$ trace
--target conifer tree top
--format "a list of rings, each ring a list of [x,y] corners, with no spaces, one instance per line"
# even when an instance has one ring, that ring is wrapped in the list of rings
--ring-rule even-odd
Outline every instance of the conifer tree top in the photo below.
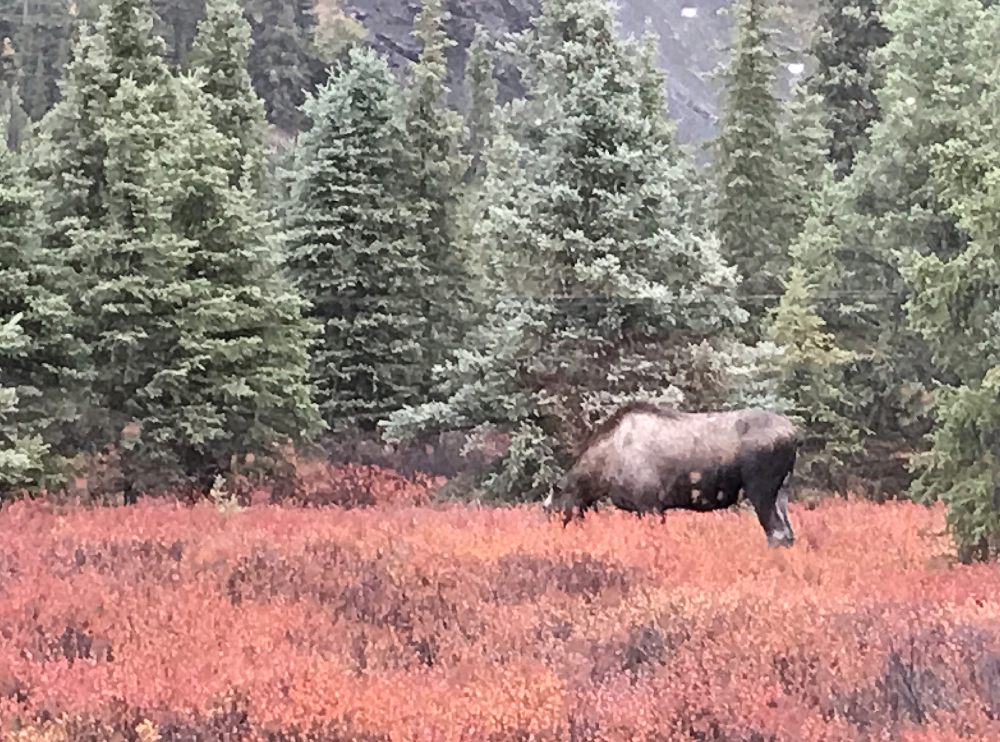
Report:
[[[266,119],[264,103],[254,90],[247,66],[251,41],[251,27],[238,0],[207,0],[204,18],[200,22],[190,58],[190,65],[196,79],[202,84],[212,125],[230,140],[226,158],[232,184],[237,184],[245,173],[251,175],[253,186],[260,190],[264,188],[266,151],[264,142]]]
[[[170,73],[163,58],[166,48],[163,39],[155,30],[157,19],[150,0],[104,0],[97,25],[97,31],[107,43],[110,72],[117,77],[131,77],[137,84],[148,85],[160,82]]]

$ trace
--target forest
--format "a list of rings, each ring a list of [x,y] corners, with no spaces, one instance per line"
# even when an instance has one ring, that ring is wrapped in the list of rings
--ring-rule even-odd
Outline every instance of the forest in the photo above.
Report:
[[[421,51],[407,67],[391,67],[356,20],[333,6],[251,0],[42,0],[0,4],[0,604],[0,725],[5,742],[612,740],[727,742],[1000,739],[1000,404],[1000,134],[1000,6],[985,0],[819,0],[802,73],[790,92],[777,92],[776,4],[736,0],[728,58],[718,75],[722,111],[711,141],[681,144],[667,104],[657,35],[623,36],[611,0],[543,0],[530,27],[498,35],[476,28],[457,90],[448,85],[442,0],[422,1],[412,29]],[[788,415],[804,433],[792,490],[793,548],[769,549],[746,504],[710,513],[672,512],[661,521],[605,508],[565,528],[539,507],[588,435],[620,405],[639,399],[697,412],[758,406]],[[499,74],[518,77],[525,94],[501,100]]]
[[[134,502],[140,494],[239,492],[239,481],[289,477],[294,456],[426,469],[412,454],[459,432],[466,444],[445,468],[448,498],[511,503],[541,500],[589,431],[626,399],[649,399],[696,411],[755,405],[786,413],[807,432],[796,489],[943,503],[963,561],[991,557],[1000,531],[993,326],[997,316],[991,191],[995,186],[992,107],[997,103],[996,8],[985,2],[820,3],[804,72],[788,96],[775,93],[774,8],[757,0],[735,4],[730,56],[719,74],[722,108],[716,137],[701,145],[679,145],[665,100],[655,34],[623,38],[611,4],[599,0],[546,2],[530,28],[494,39],[480,26],[467,51],[458,107],[445,81],[445,54],[451,44],[436,0],[421,7],[412,29],[423,50],[408,69],[392,70],[349,15],[300,5],[208,1],[203,10],[133,0],[109,0],[97,6],[7,8],[3,68],[6,144],[0,164],[2,324],[0,485],[7,494],[64,492],[86,500]],[[526,95],[499,102],[496,71],[516,71]]]
[[[755,405],[786,413],[806,431],[796,490],[943,503],[962,561],[991,558],[1000,529],[995,389],[996,255],[991,253],[994,107],[998,101],[996,7],[980,1],[820,2],[805,71],[788,95],[776,94],[775,8],[757,0],[735,3],[730,54],[718,76],[723,104],[715,138],[701,145],[680,145],[665,100],[656,34],[624,39],[605,0],[545,1],[530,28],[494,39],[480,26],[465,56],[461,91],[447,89],[442,4],[428,0],[413,23],[422,51],[408,69],[391,69],[347,13],[308,5],[210,0],[202,10],[140,0],[110,0],[91,6],[6,8],[3,77],[5,148],[0,154],[1,486],[8,495],[61,492],[89,501],[133,502],[142,494],[227,492],[238,498],[247,481],[290,477],[295,457],[395,466],[458,432],[465,443],[446,468],[445,498],[513,503],[539,501],[569,464],[580,441],[623,400],[648,399],[695,411]],[[526,95],[499,102],[496,71],[515,70]]]

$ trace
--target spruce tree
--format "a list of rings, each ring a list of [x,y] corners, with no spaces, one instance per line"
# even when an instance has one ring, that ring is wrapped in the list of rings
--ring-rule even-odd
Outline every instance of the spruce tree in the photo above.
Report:
[[[97,227],[107,211],[104,201],[106,144],[99,135],[99,120],[115,87],[115,78],[109,73],[108,46],[87,22],[82,22],[60,82],[61,98],[39,123],[37,135],[25,142],[24,161],[28,170],[27,180],[38,184],[34,230],[38,244],[34,265],[42,270],[41,282],[53,295],[62,297],[68,304],[67,332],[80,343],[79,382],[63,390],[66,399],[80,414],[75,424],[67,426],[63,442],[65,451],[99,450],[107,441],[95,439],[93,432],[102,413],[92,394],[91,385],[95,379],[95,367],[85,333],[91,329],[89,319],[82,310],[80,298],[92,282],[86,246],[86,235]]]
[[[777,62],[765,26],[765,0],[742,0],[734,5],[736,12],[735,45],[724,75],[724,106],[715,148],[716,183],[714,221],[724,258],[738,267],[742,278],[739,293],[753,320],[750,330],[757,331],[767,309],[781,293],[780,278],[788,267],[787,248],[792,238],[784,219],[784,187],[781,181],[780,138],[778,127],[778,104],[772,89]]]
[[[855,355],[840,346],[841,340],[825,317],[832,312],[837,319],[840,306],[835,295],[844,289],[841,257],[830,249],[829,209],[834,197],[835,168],[828,160],[830,132],[824,125],[824,100],[803,84],[796,85],[781,114],[780,176],[784,187],[783,217],[791,242],[788,249],[789,269],[783,277],[783,294],[765,324],[766,336],[783,350],[778,360],[781,395],[792,405],[788,411],[811,439],[799,467],[806,479],[823,488],[841,488],[848,455],[859,451],[860,428],[851,417],[853,398],[846,388],[845,379]]]
[[[1000,17],[996,4],[988,8],[971,1],[949,4],[925,2],[923,21],[941,23],[961,36],[951,38],[955,55],[946,69],[953,83],[963,83],[948,91],[966,102],[961,109],[941,110],[950,125],[940,140],[926,148],[928,184],[968,239],[948,251],[908,252],[901,269],[912,289],[907,305],[909,322],[927,343],[935,360],[948,375],[934,389],[934,425],[930,451],[916,462],[919,476],[913,488],[916,496],[927,501],[942,500],[947,506],[946,517],[963,561],[992,558],[1000,551],[1000,381],[1000,343],[996,340],[1000,309],[1000,254],[996,251],[1000,234],[1000,159],[996,147],[996,114],[1000,101],[1000,44],[995,33]],[[961,39],[964,58],[957,56]]]
[[[83,269],[79,246],[73,239],[74,232],[97,224],[105,212],[102,199],[106,145],[98,136],[98,120],[117,86],[117,80],[109,68],[109,52],[106,42],[88,23],[82,23],[60,84],[61,98],[40,122],[38,134],[30,143],[26,161],[31,164],[31,179],[45,184],[41,194],[41,237],[44,248],[60,256],[68,269],[58,283],[57,290],[70,297],[77,283],[77,276]]]
[[[821,0],[818,21],[809,50],[818,65],[807,81],[809,93],[823,97],[827,116],[827,126],[831,134],[828,152],[829,161],[835,164],[835,177],[840,178],[849,173],[859,152],[867,148],[869,128],[882,114],[877,92],[883,82],[883,71],[873,58],[873,53],[888,42],[890,35],[881,18],[881,0]]]
[[[664,75],[658,62],[659,52],[659,37],[652,28],[651,24],[647,22],[646,30],[640,39],[637,50],[638,56],[638,83],[642,114],[651,124],[662,145],[677,160],[682,159],[676,142],[676,124],[667,116],[666,101],[664,89]]]
[[[187,294],[174,319],[180,343],[146,390],[162,394],[149,404],[149,423],[172,436],[159,443],[177,452],[188,479],[209,487],[214,476],[228,474],[233,458],[248,454],[273,457],[275,444],[308,442],[322,428],[309,381],[309,346],[314,329],[303,316],[305,305],[281,272],[278,256],[269,238],[272,229],[249,174],[240,184],[232,185],[231,159],[225,153],[239,149],[239,140],[213,128],[211,113],[217,106],[203,106],[206,96],[195,78],[178,81],[178,100],[188,108],[177,124],[177,151],[165,175],[173,179],[176,190],[171,196],[170,229],[188,241],[185,281]],[[243,162],[248,173],[263,170],[262,152],[248,155]]]
[[[98,130],[122,79],[127,76],[141,87],[153,86],[159,91],[156,106],[159,111],[170,110],[169,73],[162,57],[164,47],[162,38],[154,34],[155,16],[144,0],[115,0],[102,6],[96,30],[88,21],[82,21],[60,84],[61,98],[40,123],[39,135],[32,143],[32,151],[26,158],[31,165],[31,179],[46,183],[41,204],[44,247],[61,255],[70,269],[78,273],[83,271],[80,241],[72,238],[78,230],[96,226],[107,213],[105,199],[107,175],[105,164],[107,145]],[[78,279],[66,273],[67,283],[58,289],[71,296]]]
[[[859,352],[849,382],[858,405],[858,421],[873,434],[906,442],[911,436],[907,420],[912,414],[902,389],[932,385],[944,371],[935,362],[925,340],[907,320],[905,305],[913,290],[900,272],[909,256],[934,254],[944,259],[964,251],[968,236],[942,201],[937,183],[930,176],[929,154],[935,145],[951,140],[969,108],[975,106],[986,84],[982,59],[975,51],[983,6],[978,0],[950,3],[934,0],[892,4],[881,17],[892,37],[873,57],[873,63],[884,69],[885,82],[877,91],[881,116],[870,129],[870,146],[854,162],[853,170],[836,189],[842,195],[832,220],[850,294],[839,311],[845,321],[839,332],[842,344]]]
[[[536,27],[516,37],[511,47],[528,88],[528,99],[504,105],[483,181],[484,220],[476,232],[476,250],[483,256],[493,309],[471,335],[468,343],[444,369],[441,382],[448,399],[400,411],[385,424],[385,436],[393,441],[427,430],[498,426],[512,434],[509,452],[482,484],[492,494],[513,500],[539,498],[567,464],[573,445],[618,404],[632,397],[667,399],[695,408],[733,400],[735,383],[730,375],[740,363],[749,363],[738,345],[727,342],[744,315],[734,301],[735,272],[723,263],[711,234],[692,225],[678,189],[681,169],[672,141],[664,135],[663,107],[653,104],[638,49],[619,40],[612,6],[603,0],[544,0]]]
[[[783,107],[780,119],[780,144],[779,169],[784,195],[782,200],[783,220],[790,246],[797,239],[809,218],[813,214],[822,190],[828,187],[828,179],[832,171],[827,168],[831,134],[824,124],[824,109],[822,97],[808,91],[805,85],[795,85],[790,98]]]
[[[850,397],[844,393],[844,368],[853,358],[853,354],[839,347],[836,336],[827,329],[817,310],[817,285],[811,282],[801,255],[795,254],[792,259],[781,299],[772,312],[767,325],[767,337],[782,349],[777,364],[779,375],[779,391],[782,398],[791,402],[785,411],[805,432],[809,439],[798,468],[806,480],[811,479],[824,488],[836,489],[844,485],[841,476],[848,455],[859,451],[860,432],[850,418]]]
[[[5,463],[0,463],[0,486],[51,484],[57,481],[65,462],[57,454],[68,454],[65,437],[77,414],[77,387],[83,379],[82,345],[73,337],[69,302],[45,286],[52,269],[47,257],[37,249],[32,210],[38,193],[25,174],[21,160],[0,141],[0,322],[4,326],[0,360],[0,385],[4,386],[2,408]]]
[[[335,433],[354,426],[369,430],[392,410],[421,400],[426,363],[424,300],[421,295],[422,255],[419,242],[407,233],[412,218],[400,192],[400,164],[405,161],[405,136],[398,85],[385,61],[369,48],[351,47],[347,61],[332,69],[329,81],[302,107],[312,126],[300,136],[287,218],[287,264],[299,291],[311,305],[310,315],[322,328],[313,352],[313,369],[318,401],[326,422]]]
[[[198,80],[173,78],[162,59],[162,40],[151,33],[155,20],[149,3],[141,0],[112,0],[103,10],[95,34],[85,34],[76,48],[64,99],[46,118],[36,161],[45,178],[47,197],[42,209],[52,227],[42,238],[49,251],[66,250],[73,272],[59,277],[70,294],[95,377],[89,387],[90,407],[79,429],[81,448],[92,451],[111,444],[122,449],[123,488],[130,499],[139,492],[199,484],[226,470],[231,455],[259,452],[315,428],[305,383],[306,339],[294,297],[277,282],[255,193],[249,185],[232,187],[229,168],[235,140],[214,128]]]
[[[474,36],[467,50],[464,77],[468,100],[467,112],[465,116],[466,130],[463,152],[469,159],[469,166],[464,180],[468,183],[479,183],[483,174],[483,160],[491,144],[495,128],[495,111],[497,104],[497,84],[494,74],[494,60],[489,45],[488,34],[483,26],[477,24]]]
[[[107,148],[103,163],[105,187],[101,202],[105,210],[99,224],[73,236],[83,268],[75,309],[82,319],[81,337],[87,342],[96,373],[92,386],[96,427],[89,439],[95,442],[117,442],[122,430],[124,488],[128,495],[182,485],[185,463],[177,453],[176,429],[170,427],[166,411],[179,403],[184,380],[171,376],[172,361],[186,339],[177,319],[191,289],[185,280],[192,244],[170,229],[172,199],[177,198],[169,160],[176,152],[178,132],[160,108],[167,93],[166,82],[143,86],[124,76],[98,122],[97,135]]]
[[[107,122],[110,105],[127,75],[138,88],[155,88],[157,111],[167,111],[174,102],[170,94],[171,77],[162,59],[163,40],[151,33],[156,21],[147,3],[137,0],[117,0],[103,5],[96,29],[83,20],[60,86],[63,96],[40,123],[39,131],[25,157],[32,179],[42,184],[39,207],[42,246],[48,254],[59,256],[66,269],[52,276],[57,291],[76,300],[92,286],[94,259],[87,244],[87,231],[101,229],[105,220],[111,216],[112,178],[123,173],[108,173],[109,144],[102,130]],[[143,147],[151,158],[150,150],[160,142],[153,140]]]
[[[190,253],[194,292],[180,320],[193,326],[182,367],[189,382],[189,427],[202,426],[198,438],[206,442],[188,454],[203,477],[227,471],[230,457],[244,453],[265,454],[273,444],[288,440],[302,444],[323,427],[309,381],[309,347],[316,328],[302,316],[307,308],[282,271],[272,223],[262,206],[267,154],[263,139],[266,123],[263,104],[252,88],[246,68],[251,31],[236,0],[209,0],[191,55],[190,98],[198,103],[184,121],[190,143],[185,169],[175,166],[186,195],[173,206],[173,229],[197,243]]]
[[[484,257],[476,248],[476,235],[484,217],[483,186],[489,153],[498,130],[497,107],[497,84],[494,74],[494,58],[487,32],[478,24],[466,56],[464,80],[467,103],[465,118],[465,134],[462,151],[466,159],[467,165],[454,215],[454,229],[451,234],[453,242],[462,252],[468,277],[466,285],[469,313],[463,325],[463,331],[469,331],[487,315],[492,298],[486,283]]]
[[[461,152],[463,129],[462,116],[447,106],[445,49],[455,43],[447,37],[441,24],[441,0],[423,0],[423,5],[415,20],[415,35],[423,44],[420,56],[412,68],[405,96],[405,141],[404,156],[397,176],[409,214],[408,235],[419,244],[422,265],[417,284],[423,306],[425,375],[422,384],[425,396],[431,394],[431,377],[434,366],[444,361],[459,347],[470,319],[472,300],[468,259],[457,238],[460,189],[468,164]]]
[[[665,155],[673,165],[667,172],[673,180],[673,189],[692,227],[697,223],[700,228],[708,228],[710,224],[707,202],[709,191],[705,186],[703,175],[698,172],[693,159],[685,155],[676,140],[677,125],[668,115],[665,91],[665,78],[659,62],[659,38],[647,20],[647,26],[635,50],[638,55],[638,82],[643,116],[648,119],[654,131],[654,136],[659,139]]]
[[[151,86],[152,102],[171,99],[171,94],[167,82],[170,78],[170,72],[164,60],[166,46],[162,37],[156,33],[157,18],[149,2],[142,0],[110,0],[102,6],[100,18],[97,24],[97,31],[107,47],[108,70],[113,81],[120,83],[129,78],[138,86]]]
[[[245,173],[250,175],[253,188],[262,190],[264,186],[266,155],[264,139],[266,124],[263,102],[254,90],[247,67],[251,40],[251,30],[238,0],[206,0],[204,19],[200,22],[190,55],[190,68],[205,92],[212,125],[226,137],[229,149],[224,156],[232,185],[237,186]]]

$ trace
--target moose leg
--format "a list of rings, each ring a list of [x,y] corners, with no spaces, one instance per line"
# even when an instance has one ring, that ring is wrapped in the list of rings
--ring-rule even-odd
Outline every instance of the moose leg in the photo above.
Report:
[[[755,484],[747,488],[747,496],[753,505],[761,525],[765,532],[769,546],[791,546],[794,542],[794,535],[790,525],[778,506],[775,497],[765,494],[768,488],[762,488]]]
[[[787,511],[788,497],[787,491],[781,490],[777,496],[776,503],[776,508],[785,526],[788,533],[792,533],[792,529]]]
[[[757,513],[758,519],[766,534],[768,546],[791,546],[794,542],[794,535],[787,513],[787,496],[784,492],[779,499],[779,492],[788,473],[794,464],[795,454],[794,449],[787,451],[778,448],[768,460],[761,462],[745,474],[745,487],[746,495]]]

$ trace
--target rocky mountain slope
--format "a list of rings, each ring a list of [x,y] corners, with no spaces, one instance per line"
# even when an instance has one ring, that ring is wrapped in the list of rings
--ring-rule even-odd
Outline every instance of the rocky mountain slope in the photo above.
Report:
[[[678,122],[678,136],[682,142],[700,142],[713,134],[718,109],[718,91],[714,73],[724,60],[731,41],[730,0],[618,0],[620,28],[624,35],[641,35],[648,17],[660,37],[660,62],[665,74],[669,112]],[[447,31],[459,43],[449,51],[449,75],[453,84],[461,81],[466,47],[472,38],[476,22],[483,24],[494,37],[506,31],[517,31],[527,27],[539,8],[539,0],[445,0]],[[340,0],[343,10],[365,26],[372,43],[398,67],[417,58],[419,43],[410,35],[413,19],[420,6],[419,0]],[[797,65],[805,62],[801,50],[813,18],[815,0],[792,0],[776,7],[774,26],[781,65],[778,90],[783,93],[799,71]],[[507,99],[521,92],[514,75],[498,73],[501,99]]]

